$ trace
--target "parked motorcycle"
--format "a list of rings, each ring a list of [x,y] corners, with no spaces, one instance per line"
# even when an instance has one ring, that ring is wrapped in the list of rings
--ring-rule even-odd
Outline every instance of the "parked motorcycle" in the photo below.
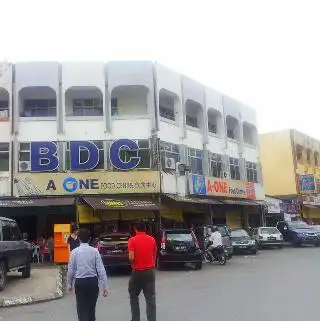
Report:
[[[227,260],[227,252],[224,248],[223,246],[216,248],[210,252],[213,254],[213,260],[212,258],[209,254],[207,248],[203,253],[203,257],[205,262],[213,263],[215,262],[219,262],[220,265],[225,265]]]

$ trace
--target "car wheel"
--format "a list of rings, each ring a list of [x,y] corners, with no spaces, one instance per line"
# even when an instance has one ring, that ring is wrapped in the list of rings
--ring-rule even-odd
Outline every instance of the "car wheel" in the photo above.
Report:
[[[257,249],[255,249],[251,251],[252,256],[253,255],[256,255],[257,253]]]
[[[283,245],[279,245],[278,247],[279,249],[283,249]]]
[[[6,265],[4,261],[1,261],[0,264],[0,292],[2,292],[5,288],[7,281],[7,272]]]
[[[195,264],[195,270],[201,270],[202,268],[202,262],[199,262]]]
[[[31,265],[29,260],[26,265],[22,270],[22,278],[30,278],[31,274]]]
[[[316,243],[315,245],[316,247],[320,247],[320,243]]]
[[[293,247],[301,247],[301,243],[297,241],[294,241],[293,245],[295,246]]]

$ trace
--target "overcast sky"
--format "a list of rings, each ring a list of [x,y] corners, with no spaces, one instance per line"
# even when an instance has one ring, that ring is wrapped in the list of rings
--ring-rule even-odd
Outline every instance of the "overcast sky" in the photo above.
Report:
[[[157,61],[175,70],[191,77],[253,107],[258,112],[259,131],[264,132],[289,128],[295,128],[320,139],[319,120],[320,94],[320,5],[319,1],[249,0],[221,1],[139,0],[124,1],[96,0],[87,1],[57,0],[2,0],[0,7],[0,23],[1,31],[0,60],[17,61],[42,60],[125,60],[148,59]]]

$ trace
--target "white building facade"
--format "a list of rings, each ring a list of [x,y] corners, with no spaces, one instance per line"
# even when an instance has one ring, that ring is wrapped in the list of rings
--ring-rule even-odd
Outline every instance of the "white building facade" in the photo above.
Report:
[[[15,177],[21,174],[32,173],[30,142],[54,142],[58,145],[59,166],[53,172],[67,173],[70,169],[68,154],[70,141],[91,141],[96,143],[101,151],[101,158],[97,167],[91,170],[106,171],[112,169],[106,155],[111,142],[120,139],[130,139],[136,141],[142,151],[139,155],[143,160],[143,149],[151,149],[151,136],[160,142],[161,174],[161,193],[181,195],[196,194],[211,196],[263,199],[264,195],[262,185],[255,111],[248,107],[210,88],[204,86],[157,63],[145,62],[73,63],[39,62],[13,64],[1,63],[0,69],[0,196],[20,196],[14,187]],[[152,161],[144,160],[138,167],[142,170],[150,169]],[[201,190],[197,189],[202,178],[205,177],[205,187]],[[227,183],[227,190],[220,184],[220,180]]]
[[[176,202],[195,204],[193,211],[199,211],[199,202],[210,204],[211,213],[217,211],[217,217],[222,216],[219,206],[212,211],[212,204],[225,205],[223,217],[233,227],[248,225],[243,223],[243,209],[240,216],[235,215],[236,206],[258,205],[265,198],[262,181],[255,111],[241,103],[157,63],[139,61],[135,62],[84,63],[32,62],[12,64],[0,63],[0,198],[57,197],[103,194],[159,195],[159,199],[164,196]]]

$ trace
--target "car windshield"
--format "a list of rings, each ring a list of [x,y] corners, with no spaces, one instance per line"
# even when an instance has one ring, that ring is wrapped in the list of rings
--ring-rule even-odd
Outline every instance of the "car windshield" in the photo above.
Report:
[[[263,234],[278,234],[279,232],[277,228],[271,227],[269,228],[260,228],[260,233]]]
[[[168,232],[166,233],[167,241],[177,241],[188,242],[192,242],[193,240],[192,234],[189,232],[182,233],[182,232]]]
[[[227,228],[223,226],[219,226],[218,229],[222,237],[224,237],[228,235],[228,229]]]
[[[235,231],[231,231],[231,238],[236,238],[249,237],[248,233],[244,230],[233,230]]]
[[[296,229],[304,229],[309,228],[308,224],[304,222],[288,222],[288,226],[291,228]]]

